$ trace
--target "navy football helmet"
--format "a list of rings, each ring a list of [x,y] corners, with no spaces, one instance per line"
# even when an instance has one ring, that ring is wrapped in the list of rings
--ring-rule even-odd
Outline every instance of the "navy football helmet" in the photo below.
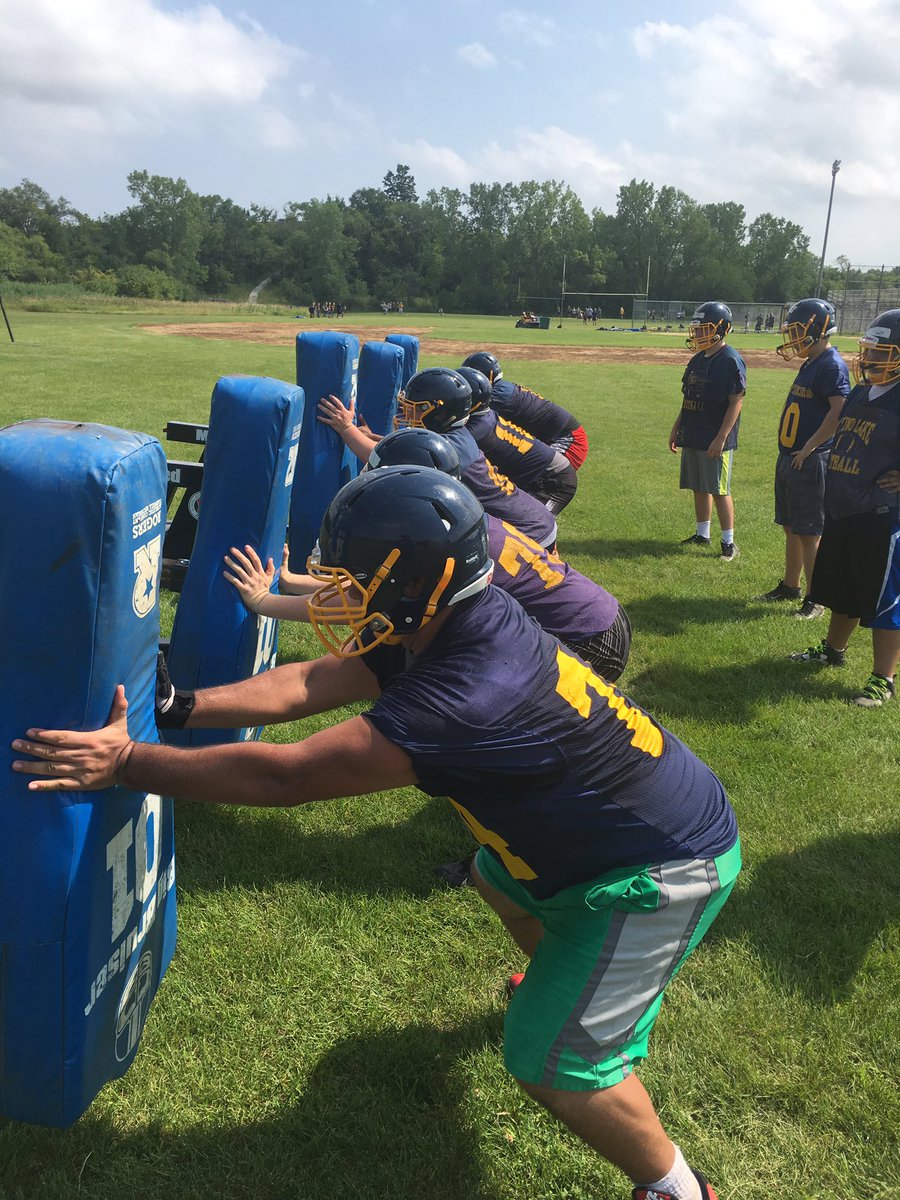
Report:
[[[484,374],[491,384],[504,377],[500,363],[494,354],[487,351],[480,351],[470,354],[464,361],[463,366],[472,368]]]
[[[426,368],[413,375],[398,396],[398,409],[395,421],[396,427],[422,427],[441,433],[451,428],[465,424],[472,405],[472,394],[470,385],[457,371],[443,367]]]
[[[776,348],[779,355],[786,361],[796,357],[806,359],[813,345],[836,331],[835,309],[832,304],[825,300],[817,298],[807,298],[790,305],[782,319],[780,330],[784,338],[782,345]]]
[[[322,585],[309,599],[309,620],[326,648],[338,657],[357,657],[382,643],[422,629],[438,612],[480,592],[490,583],[493,567],[488,550],[486,520],[481,505],[464,484],[428,466],[388,466],[361,474],[338,492],[325,513],[316,552],[309,559],[308,570]],[[346,642],[333,626],[349,626],[352,634]]]
[[[900,380],[900,308],[894,308],[877,315],[859,340],[860,351],[853,365],[854,374],[857,380],[872,385],[892,384]]]
[[[491,381],[481,370],[464,364],[459,370],[459,374],[463,376],[470,385],[472,392],[472,412],[483,410],[491,407],[492,390]]]
[[[732,313],[728,306],[721,302],[711,301],[699,305],[691,317],[686,345],[694,351],[706,350],[724,339],[732,328]]]
[[[460,462],[456,449],[445,437],[429,429],[411,427],[394,430],[373,447],[364,470],[396,465],[414,465],[432,467],[460,479]]]

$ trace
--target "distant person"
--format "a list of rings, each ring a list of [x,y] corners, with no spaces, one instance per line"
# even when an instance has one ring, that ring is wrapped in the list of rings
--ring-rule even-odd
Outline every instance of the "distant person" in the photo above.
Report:
[[[721,533],[721,561],[732,562],[740,553],[734,538],[734,511],[731,493],[731,476],[734,452],[737,445],[739,420],[746,388],[746,368],[743,358],[725,341],[732,327],[732,313],[725,303],[712,301],[699,305],[691,318],[687,345],[696,352],[689,361],[682,378],[683,405],[670,433],[669,446],[673,454],[682,449],[680,488],[693,491],[697,531],[680,544],[688,546],[710,546],[712,507],[715,502]]]
[[[880,708],[895,697],[895,674],[900,652],[900,307],[879,314],[859,340],[860,352],[854,368],[858,381],[842,409],[828,462],[825,489],[825,522],[809,588],[812,601],[832,610],[827,634],[819,644],[790,656],[794,661],[843,666],[850,637],[860,623],[872,631],[873,667],[867,683],[851,703],[864,708]]]
[[[761,333],[763,326],[763,318],[762,314],[758,314],[755,321],[755,333]]]
[[[827,461],[842,408],[850,390],[849,373],[843,358],[831,344],[830,337],[835,330],[835,309],[828,301],[809,297],[790,306],[780,330],[785,340],[776,352],[787,361],[796,358],[804,360],[787,396],[779,422],[775,488],[775,522],[783,527],[785,536],[785,567],[783,580],[758,599],[769,602],[801,600],[801,573],[806,579],[806,594],[794,617],[811,620],[823,616],[824,608],[812,600],[810,593],[813,568],[825,521],[825,484]]]
[[[625,312],[624,307],[620,306],[619,312],[619,316],[620,320],[624,320],[625,318]]]

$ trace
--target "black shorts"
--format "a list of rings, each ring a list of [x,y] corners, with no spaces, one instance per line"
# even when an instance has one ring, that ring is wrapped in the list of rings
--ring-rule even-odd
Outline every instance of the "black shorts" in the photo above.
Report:
[[[775,485],[775,522],[787,528],[794,534],[804,536],[817,536],[822,534],[825,520],[824,499],[827,452],[810,454],[800,469],[794,469],[792,455],[779,453],[776,466]]]
[[[586,662],[598,674],[610,682],[615,682],[621,675],[628,661],[632,632],[629,619],[623,607],[619,605],[616,617],[610,628],[582,641],[568,640],[567,645]]]
[[[855,515],[837,520],[827,518],[816,558],[810,589],[811,599],[837,613],[858,618],[865,625],[871,625],[877,620],[878,627],[894,627],[896,606],[885,602],[886,582],[890,591],[894,560],[897,556],[896,537],[898,528],[893,514],[873,513]],[[881,611],[886,607],[891,610],[890,615]]]
[[[538,481],[531,493],[555,515],[561,512],[573,498],[577,489],[577,475],[574,467],[561,453],[557,452],[556,460]]]

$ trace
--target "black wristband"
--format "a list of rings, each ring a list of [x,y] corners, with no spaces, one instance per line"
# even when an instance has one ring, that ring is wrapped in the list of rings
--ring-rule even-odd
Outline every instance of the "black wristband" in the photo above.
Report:
[[[195,692],[175,689],[164,711],[158,705],[155,710],[156,726],[161,729],[179,729],[184,728],[193,710],[195,702]]]

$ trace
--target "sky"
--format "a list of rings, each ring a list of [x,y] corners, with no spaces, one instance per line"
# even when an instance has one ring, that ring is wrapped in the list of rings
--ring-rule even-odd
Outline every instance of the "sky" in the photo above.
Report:
[[[900,265],[900,0],[731,0],[724,6],[645,0],[632,4],[585,0],[526,7],[488,0],[253,0],[218,0],[0,0],[0,187],[14,186],[25,176],[93,217],[120,211],[130,203],[125,179],[132,169],[184,179],[193,190],[280,210],[285,203],[375,187],[398,162],[410,165],[421,198],[430,188],[496,181],[562,179],[590,209],[614,213],[618,188],[634,178],[679,188],[700,203],[738,200],[750,219],[766,211],[801,225],[817,258],[822,251],[834,159],[840,160],[825,262],[845,256],[855,265]]]

